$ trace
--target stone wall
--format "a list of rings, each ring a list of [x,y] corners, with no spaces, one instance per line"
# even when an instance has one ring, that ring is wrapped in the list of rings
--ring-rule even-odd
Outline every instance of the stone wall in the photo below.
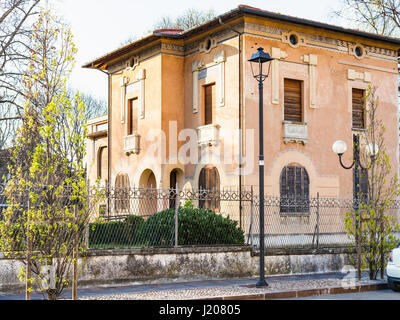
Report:
[[[83,272],[79,276],[79,283],[80,287],[95,285],[137,284],[175,282],[190,280],[217,279],[236,277],[250,277],[259,275],[259,255],[248,246],[229,246],[225,247],[199,247],[131,249],[117,250],[90,250],[84,262]],[[266,275],[300,274],[315,273],[340,272],[344,265],[349,264],[348,255],[345,251],[337,249],[326,251],[294,251],[290,252],[278,251],[272,252],[265,259],[265,269]],[[19,268],[24,266],[21,262],[0,257],[0,292],[23,291],[24,285],[18,279]]]

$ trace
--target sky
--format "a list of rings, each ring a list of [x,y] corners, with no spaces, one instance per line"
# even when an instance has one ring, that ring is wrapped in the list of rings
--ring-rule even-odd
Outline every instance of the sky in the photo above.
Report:
[[[152,31],[152,26],[163,16],[175,17],[183,13],[190,8],[205,10],[213,9],[219,15],[235,8],[240,4],[247,5],[270,11],[332,24],[343,25],[331,12],[340,7],[341,0],[282,0],[278,1],[256,0],[199,0],[154,0],[150,1],[142,0],[57,0],[52,3],[56,12],[71,28],[78,51],[76,58],[76,64],[70,79],[70,85],[81,92],[90,94],[96,98],[107,99],[107,76],[100,71],[82,68],[82,65],[120,47],[122,42],[134,35],[140,38]]]

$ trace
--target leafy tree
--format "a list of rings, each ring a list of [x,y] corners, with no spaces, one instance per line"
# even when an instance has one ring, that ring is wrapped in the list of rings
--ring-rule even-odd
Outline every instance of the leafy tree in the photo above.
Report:
[[[359,209],[347,213],[345,218],[347,232],[353,240],[358,237],[360,254],[362,260],[361,268],[368,268],[370,279],[376,279],[380,269],[381,275],[383,278],[383,271],[386,265],[389,253],[395,247],[398,242],[394,234],[400,229],[396,218],[396,214],[390,209],[394,207],[395,201],[400,193],[400,185],[397,173],[393,174],[392,168],[390,162],[386,149],[384,135],[386,129],[381,119],[379,119],[377,114],[379,105],[379,99],[376,94],[377,87],[369,87],[365,100],[365,111],[367,115],[367,128],[360,136],[360,145],[365,146],[360,151],[360,158],[362,165],[368,173],[368,191],[364,194],[359,194],[361,201],[359,204]]]
[[[0,224],[0,249],[10,256],[15,256],[23,261],[27,266],[26,270],[21,268],[20,279],[27,282],[29,290],[32,288],[42,292],[50,299],[56,299],[70,282],[72,265],[77,261],[77,251],[81,256],[85,250],[85,238],[86,228],[96,205],[92,199],[101,199],[100,193],[95,190],[90,195],[85,179],[84,159],[85,155],[85,134],[76,134],[81,131],[86,132],[85,123],[85,105],[78,94],[72,97],[67,93],[66,81],[74,62],[75,48],[70,30],[59,22],[48,10],[42,10],[33,28],[30,64],[24,80],[27,98],[22,117],[22,126],[17,130],[15,146],[12,155],[12,164],[9,168],[11,177],[5,191],[9,205]],[[54,286],[42,287],[45,276],[43,271],[47,268],[54,270]],[[25,251],[26,255],[21,255],[21,250]]]

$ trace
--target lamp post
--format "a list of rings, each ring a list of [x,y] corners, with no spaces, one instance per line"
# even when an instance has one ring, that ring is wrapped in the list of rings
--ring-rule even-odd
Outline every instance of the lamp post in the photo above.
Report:
[[[339,156],[339,161],[341,166],[345,169],[350,169],[354,168],[353,173],[353,207],[355,212],[356,218],[356,235],[355,237],[357,249],[357,257],[358,279],[361,279],[361,242],[359,239],[360,221],[359,208],[360,202],[359,198],[360,192],[360,168],[365,170],[360,161],[360,153],[359,136],[355,134],[353,136],[353,163],[349,166],[345,166],[342,161],[342,155],[347,151],[347,146],[345,142],[340,140],[336,141],[332,146],[332,150]],[[379,151],[378,145],[372,143],[366,146],[366,152],[370,157],[372,162],[374,162]]]
[[[269,74],[270,68],[270,62],[273,60],[268,53],[264,52],[262,47],[259,47],[256,53],[253,54],[249,60],[251,66],[252,76],[259,82],[259,212],[260,216],[259,227],[260,267],[260,278],[255,287],[264,287],[268,286],[264,276],[264,162],[263,139],[263,83]],[[263,75],[263,64],[268,62],[268,72]],[[258,68],[258,70],[254,70],[254,68]],[[255,75],[254,71],[258,72]]]

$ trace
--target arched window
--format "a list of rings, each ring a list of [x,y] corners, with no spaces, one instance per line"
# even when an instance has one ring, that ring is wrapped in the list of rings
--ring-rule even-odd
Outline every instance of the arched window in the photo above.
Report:
[[[102,179],[107,179],[108,160],[107,147],[100,147],[98,152],[97,165],[97,176]]]
[[[130,187],[129,178],[127,174],[118,174],[115,181],[115,190],[114,194],[115,200],[115,210],[119,213],[129,213],[130,207],[130,196],[129,198],[130,191]]]
[[[280,194],[281,200],[280,213],[309,213],[309,183],[310,183],[308,174],[305,168],[301,166],[297,165],[289,165],[284,167],[281,173],[280,178]]]
[[[220,205],[219,196],[220,198],[220,180],[218,171],[214,166],[210,166],[210,165],[203,168],[200,173],[199,180],[199,190],[200,194],[199,201],[199,207],[201,208],[210,209],[215,211],[219,211]]]

